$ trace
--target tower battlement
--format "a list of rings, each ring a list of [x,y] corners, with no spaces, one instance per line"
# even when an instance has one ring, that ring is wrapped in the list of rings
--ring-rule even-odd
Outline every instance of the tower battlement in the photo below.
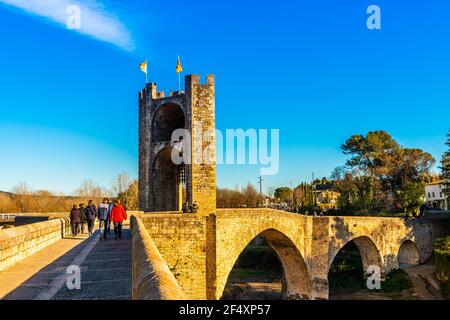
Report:
[[[201,75],[187,75],[185,78],[185,91],[183,92],[171,91],[170,97],[175,96],[183,95],[191,86],[197,86],[206,87],[210,86],[215,87],[215,76],[211,74],[206,76],[206,83],[201,83]],[[157,83],[148,83],[144,89],[140,91],[138,96],[140,104],[148,99],[158,100],[159,99],[166,98],[164,91],[157,91]]]
[[[165,95],[164,91],[157,91],[157,87],[156,83],[148,83],[144,89],[139,92],[139,100],[140,104],[146,101],[148,97],[149,98],[154,99],[160,99],[165,97]]]

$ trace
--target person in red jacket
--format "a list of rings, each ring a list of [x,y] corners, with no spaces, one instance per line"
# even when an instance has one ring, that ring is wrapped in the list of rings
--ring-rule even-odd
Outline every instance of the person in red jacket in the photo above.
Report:
[[[127,215],[125,209],[122,204],[120,200],[115,201],[115,202],[110,215],[110,221],[112,221],[114,225],[115,239],[115,240],[119,239],[120,240],[121,239],[122,227],[123,221],[127,219]]]

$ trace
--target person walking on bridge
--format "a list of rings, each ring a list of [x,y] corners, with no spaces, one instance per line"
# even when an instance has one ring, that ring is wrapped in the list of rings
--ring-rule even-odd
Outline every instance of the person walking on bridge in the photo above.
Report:
[[[92,200],[89,200],[88,205],[86,209],[86,213],[88,228],[89,236],[92,236],[93,234],[95,222],[96,217],[98,216],[98,212],[97,208],[94,204]]]
[[[113,203],[108,199],[107,198],[108,208],[108,219],[106,223],[107,225],[107,232],[108,236],[110,234],[111,224],[111,220],[110,218],[113,206]]]
[[[187,213],[189,209],[189,202],[187,202],[183,204],[182,207],[182,211],[183,213]]]
[[[115,240],[121,239],[122,227],[123,221],[127,219],[127,215],[125,210],[120,200],[116,200],[116,201],[112,209],[110,219],[114,224],[115,238]]]
[[[70,213],[70,219],[72,231],[72,235],[75,237],[76,237],[79,231],[80,226],[81,222],[81,211],[75,203]]]
[[[82,202],[79,206],[79,210],[81,211],[81,234],[84,234],[85,229],[85,225],[87,221],[87,213],[85,205]]]
[[[105,239],[103,240],[107,240],[107,234],[111,210],[110,209],[109,200],[106,198],[104,198],[102,203],[99,205],[98,210],[99,227],[100,233],[100,240]]]

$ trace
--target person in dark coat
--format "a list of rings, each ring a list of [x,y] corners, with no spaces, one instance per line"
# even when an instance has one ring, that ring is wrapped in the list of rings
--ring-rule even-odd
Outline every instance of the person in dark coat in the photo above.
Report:
[[[94,204],[92,200],[89,200],[89,201],[88,205],[86,209],[86,213],[88,228],[89,236],[92,236],[93,234],[95,222],[96,217],[98,216],[98,212],[97,208]]]
[[[71,221],[72,232],[73,236],[77,236],[77,234],[78,234],[81,222],[81,212],[75,203],[70,213],[70,223]]]
[[[114,206],[112,202],[108,199],[108,214],[107,227],[107,231],[108,235],[110,234],[111,226],[111,221],[110,217],[113,207]]]
[[[110,212],[111,212],[109,204],[109,199],[105,198],[104,198],[102,203],[98,206],[98,216],[99,224],[100,236],[100,240],[105,239],[103,240],[107,240],[107,236],[108,226],[110,218]]]
[[[81,212],[81,234],[84,234],[85,228],[86,222],[87,224],[87,213],[85,205],[82,202],[79,206],[79,208]]]
[[[190,210],[191,213],[197,213],[199,208],[199,207],[196,201],[193,201],[195,202],[191,205]]]

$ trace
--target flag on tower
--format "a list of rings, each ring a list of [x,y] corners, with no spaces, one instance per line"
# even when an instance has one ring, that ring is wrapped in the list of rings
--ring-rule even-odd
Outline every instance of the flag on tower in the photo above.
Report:
[[[146,76],[146,85],[148,82],[148,78],[147,67],[148,63],[147,59],[142,63],[140,64],[140,68],[142,72],[144,72]]]
[[[178,55],[178,59],[176,67],[176,71],[177,73],[181,73],[183,71],[182,66],[180,61],[180,57]]]
[[[180,61],[180,57],[178,55],[178,59],[176,67],[176,71],[178,74],[178,80],[179,88],[178,92],[180,93],[181,91],[181,72],[183,71],[182,66]]]
[[[144,62],[140,64],[140,67],[141,71],[145,73],[146,75],[147,73],[147,60],[144,61]]]

